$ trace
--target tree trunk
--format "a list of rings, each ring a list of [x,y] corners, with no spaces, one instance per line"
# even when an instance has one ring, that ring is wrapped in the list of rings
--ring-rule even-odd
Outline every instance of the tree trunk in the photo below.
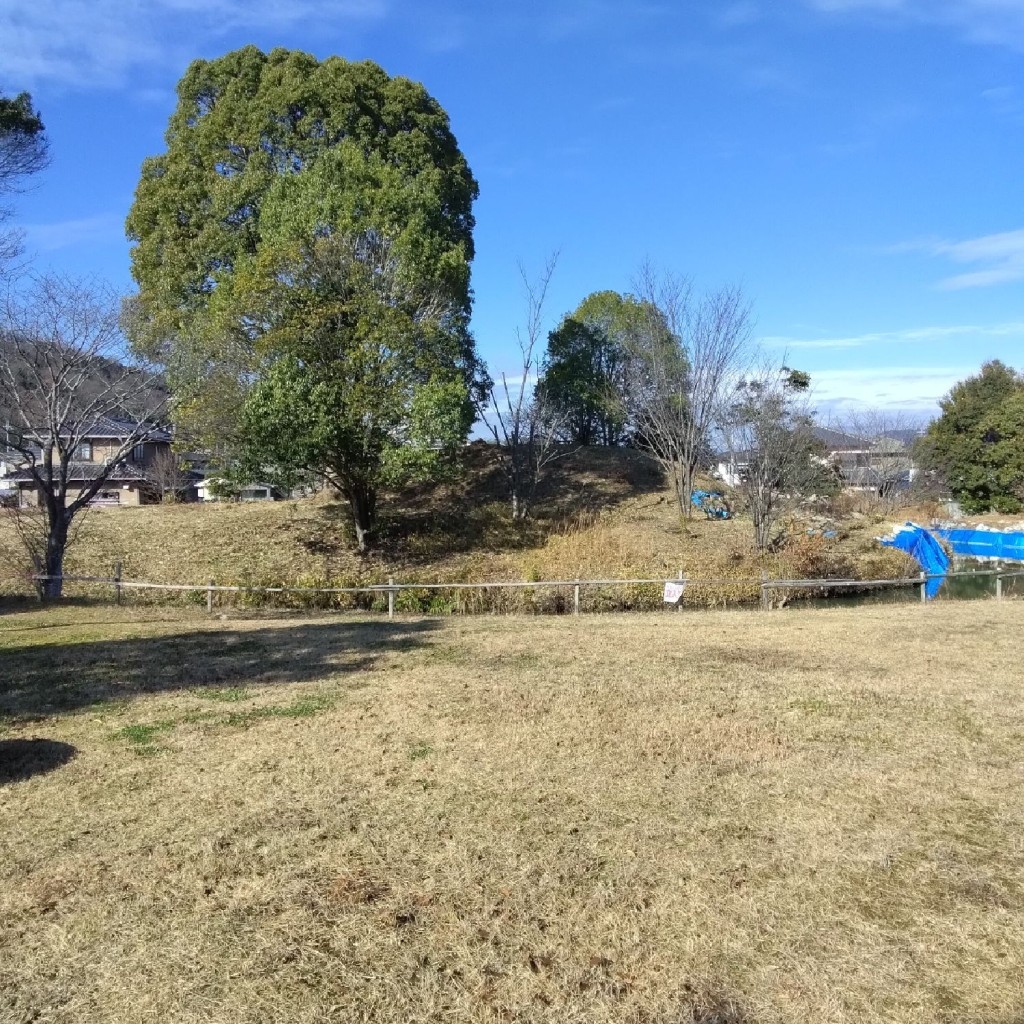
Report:
[[[688,464],[683,464],[681,474],[682,481],[681,494],[681,503],[684,509],[683,514],[686,519],[693,518],[694,508],[692,500],[693,486],[695,472],[692,466]]]
[[[42,581],[41,594],[45,600],[59,599],[62,595],[63,581],[63,565],[68,535],[68,524],[62,514],[58,519],[50,523],[47,535],[44,564],[42,568],[43,574],[46,578]]]
[[[373,489],[363,486],[356,486],[348,489],[347,495],[352,513],[357,547],[360,554],[366,554],[372,546],[375,521],[376,494]]]

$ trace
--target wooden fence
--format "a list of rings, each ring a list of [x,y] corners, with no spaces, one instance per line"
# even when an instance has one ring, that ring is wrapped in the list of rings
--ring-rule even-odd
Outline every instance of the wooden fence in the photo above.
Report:
[[[581,595],[586,588],[638,585],[662,586],[673,585],[711,587],[759,586],[761,609],[768,610],[773,606],[772,593],[776,591],[816,590],[825,595],[832,591],[919,587],[922,602],[927,601],[926,584],[934,578],[995,576],[995,598],[1002,599],[1003,579],[1024,576],[1024,569],[1008,570],[1000,566],[987,570],[930,575],[923,572],[914,577],[866,580],[850,579],[771,579],[766,576],[730,578],[691,578],[682,573],[675,577],[616,579],[585,579],[518,581],[403,583],[391,579],[386,583],[344,587],[254,586],[218,584],[212,579],[203,584],[168,584],[123,579],[119,565],[110,577],[65,575],[63,582],[113,587],[117,604],[122,603],[125,593],[132,591],[155,591],[205,593],[207,611],[213,614],[216,594],[271,594],[335,595],[386,594],[389,619],[394,617],[396,596],[405,591],[446,591],[518,589],[571,588],[573,595],[573,614],[580,615]],[[44,582],[48,577],[37,575],[30,578],[35,582]]]

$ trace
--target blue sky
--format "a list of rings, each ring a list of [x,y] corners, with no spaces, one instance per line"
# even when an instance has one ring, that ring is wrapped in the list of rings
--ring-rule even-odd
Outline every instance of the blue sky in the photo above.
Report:
[[[474,332],[492,368],[514,370],[514,329],[524,312],[516,261],[537,269],[552,250],[561,251],[548,306],[550,325],[593,289],[626,289],[643,259],[693,278],[699,288],[740,283],[754,304],[757,334],[765,347],[813,374],[819,406],[867,405],[929,411],[950,385],[991,357],[1024,366],[1024,0],[635,0],[561,0],[460,4],[443,0],[34,0],[0,0],[0,90],[31,90],[49,129],[54,160],[32,193],[19,199],[18,216],[39,265],[102,276],[127,290],[131,284],[123,225],[144,156],[159,152],[177,81],[191,58],[215,56],[249,42],[378,61],[388,72],[421,80],[444,106],[478,180]]]

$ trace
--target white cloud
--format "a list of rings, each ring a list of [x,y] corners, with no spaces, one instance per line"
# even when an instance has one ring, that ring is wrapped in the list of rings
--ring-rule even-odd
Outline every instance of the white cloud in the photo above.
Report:
[[[816,405],[829,407],[887,409],[924,413],[937,412],[939,399],[949,391],[954,384],[978,370],[974,367],[884,367],[811,371],[812,386]]]
[[[971,42],[1005,46],[1024,51],[1024,0],[804,0],[808,5],[821,12],[830,14],[865,13],[912,23],[929,24],[949,27]]]
[[[4,41],[4,80],[19,87],[32,87],[43,81],[78,87],[121,85],[140,69],[155,66],[182,69],[201,42],[238,29],[280,29],[304,22],[325,24],[379,18],[385,13],[385,0],[147,0],[138,3],[121,0],[46,0],[29,4],[21,0],[0,0],[0,36]]]
[[[50,252],[85,244],[107,244],[124,240],[124,216],[117,214],[101,214],[93,216],[45,224],[27,224],[22,227],[29,247],[42,252]]]
[[[813,338],[809,339],[784,336],[768,336],[761,339],[762,345],[773,348],[794,349],[850,349],[882,344],[938,343],[955,339],[1019,336],[1024,340],[1024,321],[984,325],[964,325],[942,326],[865,333],[857,335]]]
[[[976,269],[949,276],[938,283],[940,287],[950,290],[989,286],[1024,280],[1024,228],[961,241],[933,240],[906,244],[899,249],[922,251],[964,266],[978,265]]]

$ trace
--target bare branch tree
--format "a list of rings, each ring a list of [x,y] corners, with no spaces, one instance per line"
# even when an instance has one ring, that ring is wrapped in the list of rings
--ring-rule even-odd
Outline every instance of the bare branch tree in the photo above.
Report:
[[[848,411],[836,424],[837,429],[863,442],[863,448],[854,452],[844,452],[837,455],[838,468],[843,484],[868,493],[885,508],[894,508],[909,491],[915,472],[912,445],[921,432],[918,423],[913,416],[901,410],[865,409]]]
[[[62,591],[63,562],[74,521],[140,443],[162,431],[158,421],[166,410],[167,396],[155,374],[128,353],[118,327],[119,301],[108,289],[50,275],[32,278],[9,290],[0,305],[0,414],[5,424],[7,446],[21,455],[27,476],[37,492],[45,523],[43,547],[22,537],[37,572],[45,577],[43,596],[59,597]],[[127,426],[103,462],[91,463],[88,478],[74,478],[76,456],[97,425],[114,418]]]
[[[672,482],[682,516],[691,517],[693,510],[691,499],[697,472],[710,463],[712,436],[729,389],[746,365],[751,331],[750,306],[738,288],[726,288],[695,298],[690,281],[670,273],[660,273],[648,263],[641,268],[635,286],[646,313],[643,326],[630,343],[631,369],[630,415],[637,443],[658,459]]]
[[[770,550],[777,541],[777,523],[806,495],[827,486],[830,471],[821,458],[822,446],[815,433],[812,413],[806,398],[810,381],[807,374],[784,367],[777,369],[762,366],[735,387],[728,413],[723,419],[723,433],[737,482],[736,486],[752,516],[755,545],[760,552]]]
[[[563,423],[537,393],[536,384],[543,355],[541,347],[543,312],[548,290],[558,259],[556,252],[548,257],[537,279],[532,281],[521,263],[519,269],[525,292],[527,311],[525,327],[516,329],[516,339],[520,357],[519,372],[511,377],[502,371],[498,381],[490,384],[485,401],[478,406],[478,415],[494,440],[500,464],[506,479],[514,522],[528,517],[544,468],[563,453],[556,442]]]
[[[164,449],[156,454],[147,469],[147,478],[160,493],[163,503],[173,503],[181,500],[182,494],[190,485],[191,479],[181,456],[171,449]]]

